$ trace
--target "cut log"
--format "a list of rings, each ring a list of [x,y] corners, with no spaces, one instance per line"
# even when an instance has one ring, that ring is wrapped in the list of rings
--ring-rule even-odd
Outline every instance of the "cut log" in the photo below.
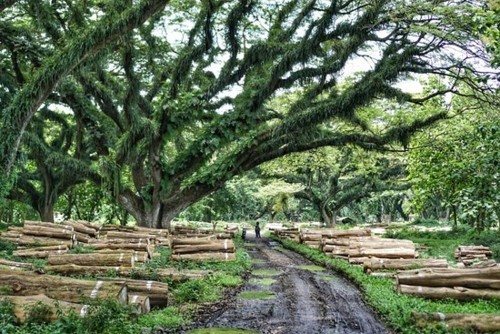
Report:
[[[30,247],[18,247],[17,250],[26,250],[35,251],[60,250],[68,250],[69,248],[67,244],[62,244],[64,245],[52,245],[48,246]]]
[[[417,326],[426,327],[432,324],[440,323],[447,329],[459,329],[472,330],[476,332],[493,332],[500,331],[500,314],[455,314],[433,313],[424,313],[412,312],[412,317],[416,320]]]
[[[11,261],[3,259],[0,259],[0,265],[11,267],[15,267],[20,268],[31,270],[33,267],[34,266],[30,263],[19,262]]]
[[[106,237],[108,239],[144,239],[142,240],[151,239],[155,239],[156,237],[155,235],[143,234],[134,231],[132,232],[111,231],[107,232]]]
[[[388,259],[372,258],[363,263],[365,272],[369,271],[373,271],[387,269],[416,269],[416,267],[429,268],[447,268],[449,263],[444,259]]]
[[[234,253],[221,253],[211,252],[209,253],[184,254],[173,254],[171,257],[172,260],[179,261],[183,260],[198,261],[233,261],[237,259]]]
[[[143,277],[148,277],[152,276],[157,277],[161,280],[170,280],[176,282],[181,282],[193,279],[201,279],[213,273],[207,270],[191,270],[183,269],[185,270],[180,270],[173,268],[165,268],[163,269],[155,269],[154,271],[150,270],[142,269],[138,269],[134,270],[134,276]]]
[[[172,252],[174,254],[187,254],[207,252],[212,252],[235,253],[235,247],[233,241],[225,238],[223,242],[211,242],[206,244],[190,245],[174,245]]]
[[[368,257],[353,257],[349,256],[348,261],[352,264],[363,264],[363,263],[368,261],[371,259]]]
[[[108,240],[91,240],[89,244],[92,248],[96,250],[105,249],[109,249],[114,250],[123,249],[141,251],[148,251],[148,243],[142,241],[137,243],[117,243],[111,242]]]
[[[61,275],[67,276],[72,275],[105,275],[111,273],[128,276],[131,273],[132,269],[131,267],[119,266],[83,266],[72,264],[66,264],[62,265],[49,265],[44,268],[45,271],[49,273],[55,273]]]
[[[174,247],[180,245],[202,245],[209,244],[212,242],[219,242],[215,240],[210,236],[211,237],[195,238],[173,238],[172,241],[172,247]]]
[[[342,237],[361,236],[370,236],[371,234],[371,230],[369,229],[352,229],[350,230],[331,230],[322,235],[326,237],[332,238],[333,237],[338,238]]]
[[[5,301],[10,301],[14,306],[13,311],[18,323],[21,324],[25,323],[29,315],[30,308],[41,303],[45,305],[47,311],[44,315],[46,321],[54,321],[58,319],[58,310],[67,311],[71,310],[81,315],[83,305],[75,303],[71,303],[57,300],[48,297],[43,294],[37,294],[39,295],[23,296],[0,296],[0,300]]]
[[[320,234],[302,234],[300,237],[301,241],[321,241],[322,239],[322,235]]]
[[[74,233],[72,230],[61,228],[54,228],[42,226],[25,226],[23,229],[23,234],[26,235],[39,236],[53,238],[63,239],[67,239],[72,240]]]
[[[156,281],[150,280],[140,280],[124,278],[111,278],[106,277],[98,279],[120,285],[125,284],[128,288],[128,292],[131,294],[137,294],[149,297],[149,301],[151,306],[155,307],[156,306],[163,307],[168,305],[169,299],[169,295],[168,293],[169,289],[168,284]]]
[[[138,314],[146,314],[150,312],[151,308],[150,300],[148,296],[144,295],[134,294],[129,294],[128,299],[129,297],[128,304],[136,308]]]
[[[134,257],[129,254],[125,253],[115,254],[101,254],[92,253],[88,254],[77,254],[49,255],[48,260],[48,265],[55,265],[74,264],[84,266],[118,266],[133,267],[135,262]]]
[[[398,273],[397,278],[398,284],[405,285],[419,286],[436,287],[463,287],[475,289],[495,289],[500,290],[500,267],[489,267],[491,268],[469,269],[439,268],[427,268]]]
[[[24,235],[20,238],[10,240],[15,243],[19,246],[32,246],[37,247],[42,246],[63,245],[67,245],[70,249],[73,245],[73,241],[70,239],[62,240],[64,239],[49,238],[33,236],[28,236]]]
[[[402,285],[398,285],[398,292],[431,299],[443,299],[448,298],[460,300],[489,299],[500,299],[500,290],[486,289],[471,289],[463,287],[456,287],[452,288],[448,287],[432,287],[424,286]]]
[[[3,231],[5,232],[0,232],[0,235],[2,239],[7,238],[19,238],[23,236],[22,232],[15,232]]]
[[[50,254],[51,255],[61,255],[67,253],[67,248],[65,245],[66,249],[56,250],[36,250],[26,249],[13,251],[13,256],[23,257],[44,258],[48,258]]]
[[[24,225],[23,230],[27,228],[35,228],[44,227],[48,228],[61,229],[65,230],[74,231],[73,227],[66,225],[55,223],[46,222],[32,221],[26,220],[28,221],[24,221]]]
[[[405,248],[394,248],[380,249],[362,248],[357,249],[349,249],[349,257],[370,257],[387,258],[391,258],[395,259],[400,258],[415,258],[416,254],[415,249]]]
[[[40,275],[29,272],[22,271],[0,270],[0,285],[6,286],[12,291],[8,292],[12,295],[25,296],[37,294],[45,294],[47,297],[68,302],[76,303],[81,302],[82,298],[112,298],[116,299],[123,304],[127,304],[127,289],[126,285],[120,286],[108,282],[85,280],[49,275]]]
[[[137,263],[146,263],[148,262],[150,257],[148,252],[144,251],[127,250],[119,249],[120,250],[100,249],[102,250],[97,250],[92,253],[95,254],[125,254],[128,256],[133,256],[134,258],[134,262]]]
[[[98,231],[96,228],[92,228],[77,221],[73,221],[69,220],[64,222],[65,225],[70,226],[74,229],[74,231],[85,234],[89,236],[96,237],[98,236]]]

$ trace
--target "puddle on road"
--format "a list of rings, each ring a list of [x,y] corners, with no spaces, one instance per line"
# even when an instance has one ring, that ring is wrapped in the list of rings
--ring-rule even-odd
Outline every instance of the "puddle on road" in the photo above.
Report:
[[[295,266],[295,268],[300,269],[312,271],[316,272],[319,271],[324,271],[325,269],[324,267],[313,265],[303,265],[301,266]]]
[[[199,328],[201,329],[197,329],[186,332],[186,334],[238,334],[259,334],[259,332],[245,329],[235,328]]]
[[[253,270],[251,274],[253,275],[260,276],[276,276],[281,274],[283,272],[279,270],[269,269],[255,269],[257,270]]]
[[[240,294],[240,298],[248,300],[252,299],[253,300],[264,300],[273,299],[275,298],[275,294],[269,291],[245,291],[241,293]]]
[[[253,264],[265,264],[266,262],[265,260],[259,259],[252,259],[251,262]]]
[[[252,278],[248,281],[253,284],[269,286],[273,284],[276,280],[272,278]]]

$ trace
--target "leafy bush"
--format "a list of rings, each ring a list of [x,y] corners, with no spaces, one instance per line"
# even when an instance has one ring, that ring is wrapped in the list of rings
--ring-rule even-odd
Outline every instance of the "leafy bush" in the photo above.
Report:
[[[190,322],[190,318],[186,315],[190,313],[189,310],[182,310],[177,307],[168,307],[163,309],[152,312],[143,316],[139,320],[138,325],[143,328],[151,328],[154,330],[160,328],[169,328],[174,329],[186,324]]]

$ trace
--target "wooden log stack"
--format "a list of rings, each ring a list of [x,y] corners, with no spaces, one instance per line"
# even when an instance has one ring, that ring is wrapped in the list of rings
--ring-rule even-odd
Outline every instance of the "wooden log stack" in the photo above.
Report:
[[[293,240],[297,242],[301,241],[300,240],[300,233],[298,228],[293,227],[289,227],[287,228],[285,227],[280,229],[276,229],[272,232],[281,239],[286,239]]]
[[[371,258],[396,259],[414,259],[418,256],[415,245],[412,241],[408,240],[394,239],[374,237],[363,237],[359,238],[352,238],[349,242],[349,263],[362,264]]]
[[[320,249],[322,246],[322,242],[323,238],[321,230],[306,230],[308,229],[300,231],[299,237],[300,243],[306,244],[310,247],[312,248],[316,248]]]
[[[206,260],[223,261],[232,261],[236,259],[234,242],[230,239],[218,239],[214,240],[194,238],[174,238],[172,241],[172,251],[171,260],[183,260],[202,261]]]
[[[396,276],[396,287],[398,292],[433,299],[438,299],[449,298],[461,300],[484,299],[500,299],[500,266],[495,267],[472,269],[440,268],[428,268],[398,272]]]
[[[0,268],[0,285],[4,287],[8,295],[0,296],[0,300],[9,300],[14,306],[14,313],[20,323],[26,322],[30,305],[41,303],[48,305],[47,321],[57,319],[56,302],[63,311],[73,310],[81,316],[85,316],[88,306],[81,303],[88,299],[114,298],[123,305],[128,304],[132,305],[136,308],[138,313],[148,313],[152,306],[167,306],[170,299],[168,284],[150,280],[141,280],[122,278],[99,278],[95,280],[84,280],[44,274],[40,275],[30,272],[13,270]]]
[[[369,237],[371,234],[371,230],[367,229],[361,229],[341,230],[337,229],[335,230],[328,230],[323,234],[322,247],[322,251],[329,256],[336,258],[349,259],[349,247],[351,239],[366,237]]]
[[[489,247],[483,246],[459,246],[455,252],[455,257],[457,261],[462,263],[466,266],[469,266],[475,263],[486,261],[493,255]]]

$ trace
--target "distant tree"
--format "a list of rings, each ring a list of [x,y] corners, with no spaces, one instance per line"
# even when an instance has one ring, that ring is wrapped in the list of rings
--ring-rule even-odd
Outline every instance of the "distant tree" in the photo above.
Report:
[[[373,194],[389,190],[403,190],[409,188],[409,184],[405,181],[406,173],[405,165],[396,160],[391,161],[386,158],[351,148],[346,147],[339,151],[331,149],[319,149],[312,152],[300,153],[277,159],[263,167],[267,174],[291,182],[300,183],[304,188],[293,195],[297,198],[308,201],[314,206],[320,215],[322,222],[329,226],[335,226],[337,222],[337,217],[340,210],[349,205]]]

